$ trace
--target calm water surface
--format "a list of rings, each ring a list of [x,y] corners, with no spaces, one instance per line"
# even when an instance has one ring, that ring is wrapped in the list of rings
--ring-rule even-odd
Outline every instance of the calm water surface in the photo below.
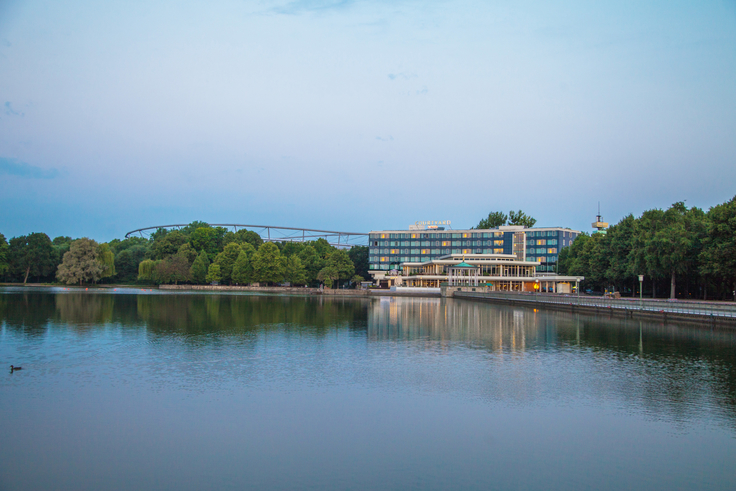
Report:
[[[452,300],[409,298],[355,299],[244,295],[172,294],[136,290],[96,291],[39,290],[0,288],[0,366],[23,365],[23,371],[0,375],[0,490],[378,489],[581,489],[736,489],[736,332],[586,316]]]

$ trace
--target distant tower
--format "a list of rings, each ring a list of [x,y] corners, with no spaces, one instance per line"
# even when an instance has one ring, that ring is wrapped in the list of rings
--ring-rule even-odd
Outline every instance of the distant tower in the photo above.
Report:
[[[602,222],[601,219],[602,218],[600,212],[600,201],[598,204],[598,214],[596,217],[596,222],[592,222],[592,227],[597,231],[593,233],[606,233],[606,229],[608,228],[609,224],[606,222]]]

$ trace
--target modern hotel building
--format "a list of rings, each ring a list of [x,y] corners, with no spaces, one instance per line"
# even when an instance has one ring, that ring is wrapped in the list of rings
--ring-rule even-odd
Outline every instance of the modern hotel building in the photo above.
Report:
[[[570,245],[580,232],[575,230],[559,227],[527,228],[520,226],[504,226],[494,229],[446,230],[439,228],[430,228],[411,230],[396,230],[374,231],[369,234],[369,270],[385,272],[392,270],[402,271],[404,263],[420,263],[432,261],[451,254],[496,254],[513,255],[516,261],[533,262],[537,273],[556,272],[558,254],[561,249]]]

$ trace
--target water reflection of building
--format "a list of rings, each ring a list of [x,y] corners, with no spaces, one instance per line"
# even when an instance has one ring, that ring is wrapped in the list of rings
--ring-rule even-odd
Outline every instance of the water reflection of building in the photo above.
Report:
[[[540,333],[535,310],[502,307],[490,308],[484,304],[440,298],[421,298],[383,297],[372,304],[368,312],[368,339],[373,341],[392,340],[425,340],[431,342],[461,342],[491,350],[524,351],[530,341],[536,343]]]

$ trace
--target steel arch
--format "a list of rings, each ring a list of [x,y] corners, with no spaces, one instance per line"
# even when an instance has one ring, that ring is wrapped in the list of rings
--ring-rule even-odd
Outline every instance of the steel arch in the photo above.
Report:
[[[335,247],[351,247],[357,245],[367,245],[367,233],[332,231],[292,227],[283,227],[264,225],[232,224],[208,224],[209,226],[231,228],[236,232],[238,228],[254,231],[265,241],[292,242],[304,242],[322,238]],[[172,224],[147,227],[136,229],[125,234],[125,239],[137,233],[142,237],[150,235],[151,232],[161,228],[168,229],[180,229],[190,224]]]

